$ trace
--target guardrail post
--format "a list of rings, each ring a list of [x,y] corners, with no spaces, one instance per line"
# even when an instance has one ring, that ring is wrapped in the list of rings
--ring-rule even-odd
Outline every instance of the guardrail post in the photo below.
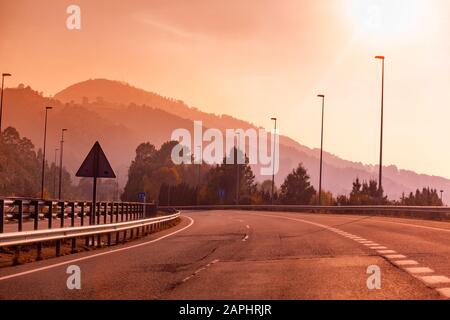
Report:
[[[71,227],[75,227],[75,216],[76,218],[75,211],[75,204],[74,202],[70,202],[69,205],[71,209]],[[79,251],[76,248],[76,244],[77,240],[76,238],[72,238],[72,240],[71,253],[75,253]]]
[[[60,210],[60,228],[64,228],[65,208],[65,202],[59,202]]]
[[[52,229],[53,219],[53,203],[54,202],[50,201],[46,203],[48,206],[48,229]]]
[[[97,224],[100,225],[101,223],[101,209],[102,207],[100,202],[98,202],[97,205],[97,211],[98,209],[97,216]],[[100,248],[101,246],[101,236],[99,233],[97,236],[97,248]]]
[[[77,204],[80,206],[80,220],[81,218],[80,225],[83,226],[84,226],[84,220],[85,203],[83,202]]]
[[[101,211],[100,213],[101,208],[100,203],[97,203],[96,205],[97,215],[96,220],[97,218],[97,225],[100,225],[100,217]]]
[[[32,204],[34,208],[34,230],[38,230],[39,226],[39,201],[33,201]]]
[[[18,232],[22,232],[23,230],[23,202],[22,200],[18,200],[17,199],[16,204],[18,207]]]
[[[112,201],[110,204],[110,224],[113,224],[114,222],[114,204]]]
[[[121,210],[121,222],[125,221],[124,220],[124,204],[122,203],[120,204]]]
[[[116,210],[115,208],[116,212],[116,220],[115,220],[117,224],[119,221],[119,204],[117,203],[115,204]]]
[[[56,243],[56,257],[60,257],[61,255],[61,240],[57,240]]]
[[[104,213],[104,224],[107,224],[107,220],[108,212],[107,207],[108,205],[106,201],[104,204],[103,202],[104,211],[103,209]]]
[[[127,204],[129,203],[125,204],[125,211],[126,221],[129,221],[129,204]]]
[[[65,202],[59,202],[58,204],[60,207],[60,228],[64,228],[64,220],[65,206]],[[56,240],[56,257],[62,256],[61,255],[61,247],[62,241],[60,240]]]
[[[4,212],[4,200],[2,199],[0,199],[0,234],[4,233],[4,219],[5,221]]]

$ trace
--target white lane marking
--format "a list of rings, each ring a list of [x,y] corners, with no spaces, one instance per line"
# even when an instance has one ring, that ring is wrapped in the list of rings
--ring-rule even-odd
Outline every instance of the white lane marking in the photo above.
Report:
[[[368,243],[366,244],[363,245],[369,247],[374,246],[378,246],[381,244],[373,243]]]
[[[370,246],[370,249],[377,250],[383,250],[388,248],[384,246],[383,246]]]
[[[436,289],[441,295],[447,298],[450,298],[450,288],[438,288],[440,289]]]
[[[430,273],[434,273],[434,270],[431,269],[427,267],[413,267],[409,268],[405,268],[406,271],[412,274],[417,274]]]
[[[393,263],[399,266],[416,265],[420,264],[416,261],[412,260],[399,260],[397,261],[393,261]]]
[[[398,254],[394,255],[385,255],[384,257],[390,260],[400,259],[404,259],[408,258],[404,255]]]
[[[247,235],[244,237],[245,238],[241,240],[244,242],[245,242],[249,239],[249,235]]]
[[[194,220],[190,217],[184,216],[190,220],[189,225],[181,229],[161,237],[150,241],[130,246],[123,248],[108,250],[110,251],[94,254],[88,256],[70,260],[63,262],[54,264],[47,266],[26,271],[1,277],[0,276],[0,281],[6,280],[34,273],[51,269],[78,262],[88,260],[95,258],[120,252],[126,251],[151,244],[159,241],[174,235],[183,231],[189,228],[194,224]]]
[[[408,268],[405,267],[405,271],[409,271],[412,275],[426,283],[435,285],[440,284],[450,283],[450,278],[443,276],[435,276],[431,275],[427,276],[421,276],[413,275],[413,273],[425,273],[434,272],[432,269],[424,267]],[[360,239],[359,237],[344,233],[339,232],[335,232],[336,229],[328,226],[301,219],[296,219],[287,217],[268,215],[258,214],[256,215],[262,216],[285,219],[290,220],[301,222],[321,227],[325,229],[355,240]],[[403,259],[407,257],[398,253],[393,250],[378,250],[377,252],[384,255],[384,257],[394,260],[395,259]],[[396,224],[422,228],[441,231],[450,232],[450,230],[424,226],[412,225],[404,223],[400,223],[385,221],[378,221],[379,223],[383,222]],[[395,261],[391,261],[395,264],[399,266],[405,266],[418,265],[419,263],[413,260],[399,260]],[[450,288],[437,288],[436,290],[443,296],[450,299]],[[363,244],[366,246],[370,246],[370,244]],[[378,220],[371,220],[376,222]]]
[[[401,225],[419,228],[428,229],[438,231],[446,232],[450,232],[450,229],[447,229],[435,227],[425,226],[412,224],[397,222],[390,221],[386,221],[375,219],[371,219],[367,221],[372,221],[382,223],[388,223]]]
[[[390,254],[396,254],[397,252],[393,250],[378,250],[377,252],[383,255]]]
[[[194,272],[194,274],[197,274],[206,269],[206,267],[203,267],[199,269]]]
[[[182,282],[185,282],[191,279],[192,277],[193,279],[193,275],[191,275],[182,280]]]
[[[197,270],[191,275],[182,280],[183,283],[186,282],[194,277],[201,272],[205,270],[214,264],[218,263],[220,261],[217,259],[209,263],[205,266],[200,268]]]
[[[250,226],[248,225],[245,226],[247,227],[245,228],[250,229]]]
[[[418,278],[422,280],[422,281],[428,284],[433,285],[444,283],[450,283],[450,278],[449,278],[445,276],[438,276],[434,275],[432,276],[423,276]]]

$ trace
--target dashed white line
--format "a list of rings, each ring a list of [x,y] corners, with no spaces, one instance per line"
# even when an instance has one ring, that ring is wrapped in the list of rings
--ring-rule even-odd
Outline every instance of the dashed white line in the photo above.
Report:
[[[183,283],[188,281],[193,278],[200,273],[213,265],[219,262],[219,261],[220,260],[216,259],[214,260],[206,265],[206,266],[200,268],[194,272],[194,273],[187,277],[182,280]]]
[[[405,270],[410,273],[413,274],[419,274],[430,273],[434,273],[434,270],[431,269],[427,267],[413,267],[411,268],[406,268]]]
[[[241,240],[244,242],[245,242],[249,239],[249,235],[247,235],[244,237],[245,238]]]
[[[408,258],[404,255],[398,254],[394,255],[385,255],[384,257],[390,260],[400,259],[404,259]]]
[[[377,252],[383,255],[390,254],[396,254],[397,252],[393,250],[378,250]]]
[[[434,275],[432,276],[423,276],[418,278],[422,280],[422,281],[428,284],[433,285],[444,283],[450,283],[450,278],[449,278],[445,276]]]
[[[399,266],[417,265],[420,264],[417,261],[411,260],[400,260],[396,261],[393,261],[393,263]]]
[[[438,285],[450,283],[450,278],[439,275],[418,276],[425,274],[431,274],[435,272],[432,269],[427,267],[419,267],[419,262],[412,260],[405,260],[407,257],[376,243],[338,229],[303,219],[296,219],[292,218],[260,214],[260,216],[264,216],[284,219],[307,223],[313,225],[323,228],[357,242],[376,251],[384,257],[403,269],[405,271],[425,283],[425,284],[438,286]],[[450,287],[445,288],[435,288],[436,291],[442,296],[450,299]],[[407,224],[402,224],[415,227],[421,227],[426,229],[430,229],[450,232],[450,229],[448,230],[430,227],[426,227]],[[389,223],[395,223],[394,221]],[[403,223],[396,223],[401,224]]]
[[[450,288],[440,288],[436,289],[441,295],[447,298],[450,298]]]

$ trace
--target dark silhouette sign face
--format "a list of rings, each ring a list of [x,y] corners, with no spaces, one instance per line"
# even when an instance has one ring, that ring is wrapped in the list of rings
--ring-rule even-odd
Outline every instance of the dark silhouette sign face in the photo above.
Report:
[[[77,177],[83,177],[106,178],[117,178],[108,160],[99,143],[100,142],[96,142],[89,153],[76,174]]]

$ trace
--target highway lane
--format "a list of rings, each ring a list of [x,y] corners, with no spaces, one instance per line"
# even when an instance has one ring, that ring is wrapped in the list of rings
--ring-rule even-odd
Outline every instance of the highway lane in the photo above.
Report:
[[[16,267],[0,269],[0,299],[440,299],[444,297],[436,289],[450,287],[447,283],[432,284],[428,282],[444,279],[435,277],[450,275],[447,265],[450,254],[446,244],[450,239],[450,224],[412,220],[371,217],[233,211],[185,212],[182,223],[177,227],[122,246],[64,257]],[[71,263],[81,267],[82,290],[69,290],[66,285],[67,276],[66,269]],[[369,290],[366,283],[368,276],[366,269],[373,264],[381,268],[382,286],[380,290]],[[433,273],[412,274],[404,269],[411,267],[422,272],[429,268]],[[418,262],[411,266],[396,266],[395,262],[405,260]],[[377,251],[393,250],[396,254],[385,254]],[[392,258],[392,256],[405,256],[405,258]],[[426,281],[417,277],[428,277]]]

